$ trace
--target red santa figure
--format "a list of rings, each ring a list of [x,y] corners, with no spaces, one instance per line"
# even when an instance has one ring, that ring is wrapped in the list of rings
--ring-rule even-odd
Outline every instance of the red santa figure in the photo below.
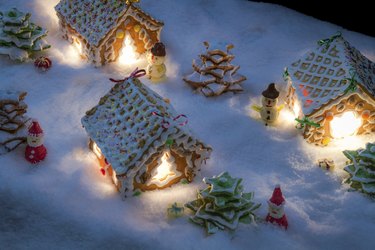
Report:
[[[276,186],[273,192],[272,196],[268,202],[269,207],[269,211],[267,215],[266,220],[268,222],[275,223],[287,229],[288,225],[287,217],[286,216],[284,212],[285,199],[284,198],[281,191],[280,185],[276,185]]]
[[[45,158],[47,154],[47,150],[43,144],[44,140],[44,136],[43,131],[40,126],[38,122],[34,120],[28,130],[27,143],[28,144],[25,151],[25,156],[26,160],[27,160],[33,164],[39,163],[41,161]]]

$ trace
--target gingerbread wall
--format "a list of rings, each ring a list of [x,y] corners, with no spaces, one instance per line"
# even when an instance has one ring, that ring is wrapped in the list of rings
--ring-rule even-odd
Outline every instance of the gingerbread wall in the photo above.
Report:
[[[359,90],[358,92],[341,98],[332,102],[321,109],[315,113],[309,116],[309,119],[319,124],[320,125],[319,129],[313,126],[306,125],[304,132],[304,137],[309,143],[313,143],[317,145],[323,146],[327,144],[332,137],[330,127],[330,120],[335,116],[339,116],[347,111],[353,111],[357,117],[362,117],[362,124],[357,133],[358,135],[362,134],[375,133],[375,111],[374,100],[371,100],[363,91]]]

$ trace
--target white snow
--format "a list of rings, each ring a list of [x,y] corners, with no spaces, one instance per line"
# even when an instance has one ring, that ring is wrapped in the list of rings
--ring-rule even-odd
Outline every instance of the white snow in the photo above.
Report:
[[[38,119],[45,133],[45,144],[49,152],[46,160],[37,166],[30,165],[24,158],[24,146],[0,157],[0,249],[251,249],[372,249],[375,243],[373,235],[375,228],[375,203],[358,192],[347,192],[347,187],[341,184],[344,174],[343,168],[346,159],[341,150],[365,147],[366,141],[375,141],[375,136],[349,138],[344,141],[337,141],[325,148],[316,147],[305,142],[292,122],[280,120],[276,127],[265,127],[256,113],[249,110],[249,105],[260,102],[261,93],[271,81],[277,83],[277,89],[283,86],[282,74],[284,67],[307,52],[320,39],[329,37],[341,29],[344,37],[370,60],[375,61],[375,39],[298,13],[276,5],[238,0],[194,0],[184,1],[162,0],[143,0],[140,5],[144,10],[165,23],[161,37],[167,48],[167,82],[154,84],[145,78],[140,79],[162,96],[169,99],[176,110],[189,117],[189,126],[199,138],[213,147],[213,154],[191,185],[180,184],[166,190],[150,192],[122,201],[110,179],[102,176],[94,155],[87,147],[88,138],[80,123],[81,118],[113,85],[107,78],[121,79],[138,67],[145,68],[144,60],[138,65],[126,67],[115,64],[97,68],[83,62],[68,42],[60,38],[54,8],[58,0],[18,0],[10,1],[0,0],[0,9],[4,10],[13,7],[32,13],[31,21],[49,30],[47,41],[53,46],[47,53],[54,63],[50,70],[42,74],[35,69],[32,62],[16,63],[4,56],[0,57],[1,89],[28,91],[25,101],[29,106],[27,115]],[[226,170],[234,177],[242,177],[245,191],[255,191],[254,201],[263,204],[256,214],[264,218],[267,213],[267,201],[271,196],[275,184],[280,184],[286,200],[285,210],[290,226],[287,231],[268,224],[260,224],[256,227],[240,224],[235,232],[221,231],[207,238],[203,229],[189,222],[186,216],[173,220],[167,219],[167,207],[175,202],[184,203],[195,199],[197,189],[205,187],[202,178],[216,175]],[[182,80],[183,76],[191,73],[191,61],[201,52],[203,40],[213,44],[228,41],[235,45],[232,53],[236,55],[236,64],[241,65],[241,73],[249,79],[243,83],[244,93],[235,95],[229,93],[212,99],[196,93]],[[333,172],[325,172],[317,166],[317,159],[334,158],[336,167]],[[284,109],[281,114],[282,120],[291,116]]]

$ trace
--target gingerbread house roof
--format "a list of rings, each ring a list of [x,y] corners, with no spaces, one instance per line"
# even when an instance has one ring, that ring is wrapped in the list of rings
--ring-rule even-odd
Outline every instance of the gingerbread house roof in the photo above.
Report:
[[[369,97],[375,100],[375,64],[363,55],[339,34],[331,39],[322,40],[325,41],[315,49],[307,53],[300,59],[290,65],[287,69],[296,94],[301,103],[302,111],[304,115],[311,115],[334,100],[343,96],[349,92],[348,89],[353,79]]]
[[[178,117],[177,113],[170,104],[166,103],[164,99],[144,85],[137,79],[129,79],[122,83],[118,83],[100,100],[98,105],[88,111],[82,119],[82,123],[90,137],[94,140],[117,174],[124,174],[131,175],[136,173],[152,157],[158,154],[159,150],[167,146],[167,141],[173,141],[173,147],[178,147],[180,153],[200,151],[201,147],[207,149],[208,147],[194,137],[183,121],[174,118]]]
[[[128,5],[124,1],[114,0],[62,0],[55,6],[55,10],[65,19],[66,23],[76,30],[90,45],[98,46],[103,38],[112,30],[119,25],[120,21],[124,20],[124,16],[130,14],[140,22],[146,25],[150,30],[158,30],[163,23],[154,19],[139,8],[133,5],[134,4]]]

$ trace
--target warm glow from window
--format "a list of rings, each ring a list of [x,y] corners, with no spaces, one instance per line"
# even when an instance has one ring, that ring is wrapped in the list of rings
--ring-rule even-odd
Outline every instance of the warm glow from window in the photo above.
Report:
[[[173,156],[171,156],[169,152],[165,152],[163,156],[161,157],[160,161],[160,165],[156,168],[152,170],[151,177],[149,181],[148,185],[154,184],[160,187],[162,187],[169,183],[171,180],[181,176],[180,172],[176,170],[176,165],[175,165]]]
[[[95,155],[99,158],[103,157],[102,156],[102,153],[100,149],[94,141],[93,144],[93,151]]]
[[[296,118],[295,114],[290,110],[288,109],[284,109],[280,111],[280,120],[284,122],[291,123],[289,124],[294,124],[295,122],[295,118]]]
[[[331,122],[330,123],[331,135],[335,138],[341,138],[355,134],[361,125],[362,123],[361,117],[356,117],[355,113],[351,111],[347,111],[349,112],[344,112],[342,116],[335,116]]]
[[[301,109],[299,104],[296,100],[294,103],[293,110],[295,117],[296,118],[299,116]]]
[[[113,172],[112,177],[113,183],[117,186],[118,185],[118,181],[117,176],[115,170],[112,169]]]
[[[85,64],[82,64],[82,57],[78,52],[78,51],[77,47],[72,44],[70,44],[66,43],[61,49],[53,51],[54,55],[54,58],[58,58],[61,64],[69,65],[75,67],[81,67]]]
[[[171,170],[171,165],[167,160],[169,159],[167,158],[168,156],[166,152],[161,159],[161,163],[156,170],[156,172],[152,179],[152,181],[156,181],[168,183],[167,182],[166,180],[172,179],[169,177],[172,177],[176,174],[172,171]]]
[[[283,121],[290,123],[295,124],[295,119],[296,117],[297,119],[301,109],[299,105],[297,101],[296,101],[293,106],[293,110],[289,109],[282,109],[280,112],[280,119]]]
[[[133,43],[133,41],[129,34],[127,33],[124,40],[122,48],[120,52],[120,56],[119,56],[118,60],[121,65],[132,65],[136,63],[137,63],[139,55],[138,54],[135,50],[136,49]]]
[[[73,43],[80,56],[83,54],[83,48],[81,43],[78,39],[74,39],[74,42]]]

